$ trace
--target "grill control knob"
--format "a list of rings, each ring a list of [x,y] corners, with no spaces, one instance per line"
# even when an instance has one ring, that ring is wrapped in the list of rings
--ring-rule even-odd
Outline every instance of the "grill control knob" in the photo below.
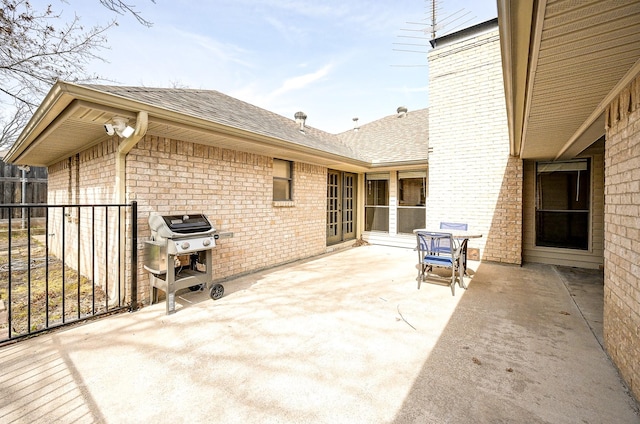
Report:
[[[203,242],[203,246],[209,246],[211,244],[211,240],[209,239],[204,239]]]
[[[185,250],[189,248],[190,246],[189,242],[185,241],[183,242],[182,243],[180,247]]]

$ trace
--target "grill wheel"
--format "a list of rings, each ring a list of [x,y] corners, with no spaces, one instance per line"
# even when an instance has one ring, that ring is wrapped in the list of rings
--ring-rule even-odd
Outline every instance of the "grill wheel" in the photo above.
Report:
[[[223,297],[224,291],[224,287],[220,284],[216,284],[211,287],[210,292],[210,296],[213,300],[217,300]]]

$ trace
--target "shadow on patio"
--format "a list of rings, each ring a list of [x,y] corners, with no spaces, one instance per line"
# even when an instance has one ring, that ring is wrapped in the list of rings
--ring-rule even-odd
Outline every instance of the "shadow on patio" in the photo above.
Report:
[[[224,282],[227,294],[214,302],[203,292],[183,292],[178,304],[182,306],[175,315],[165,316],[163,302],[130,314],[123,314],[0,348],[0,422],[218,422],[222,423],[273,422],[379,423],[387,422],[638,422],[635,406],[555,269],[541,266],[514,267],[483,263],[470,265],[477,271],[467,291],[458,290],[454,298],[447,287],[427,284],[416,290],[415,251],[366,245]]]
[[[398,423],[417,422],[553,422],[574,423],[595,422],[640,423],[638,406],[628,393],[614,367],[601,347],[602,317],[602,275],[600,271],[585,270],[576,278],[575,269],[533,264],[520,267],[484,263],[479,266],[469,289],[462,299],[423,366],[394,422]]]

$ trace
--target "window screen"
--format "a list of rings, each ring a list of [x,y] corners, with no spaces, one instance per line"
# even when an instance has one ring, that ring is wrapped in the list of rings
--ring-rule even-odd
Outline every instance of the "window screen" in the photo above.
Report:
[[[420,228],[424,228],[426,224],[426,207],[425,203],[426,197],[426,171],[403,171],[398,173],[398,205],[397,232],[400,233],[412,234],[414,229]]]
[[[365,187],[365,231],[378,231],[389,232],[389,173],[370,173],[366,174]]]
[[[536,190],[536,245],[540,246],[588,250],[589,245],[589,219],[591,203],[590,198],[590,164],[588,158],[579,160],[556,162],[538,162],[537,167]]]

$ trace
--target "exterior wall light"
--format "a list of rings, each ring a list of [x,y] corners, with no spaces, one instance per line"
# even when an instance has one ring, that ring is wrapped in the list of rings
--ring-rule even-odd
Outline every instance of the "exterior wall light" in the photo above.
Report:
[[[112,123],[108,123],[104,125],[105,130],[107,134],[111,136],[115,133],[119,136],[123,138],[127,138],[131,136],[136,130],[132,127],[127,125],[129,119],[120,117],[115,117],[112,119]]]

